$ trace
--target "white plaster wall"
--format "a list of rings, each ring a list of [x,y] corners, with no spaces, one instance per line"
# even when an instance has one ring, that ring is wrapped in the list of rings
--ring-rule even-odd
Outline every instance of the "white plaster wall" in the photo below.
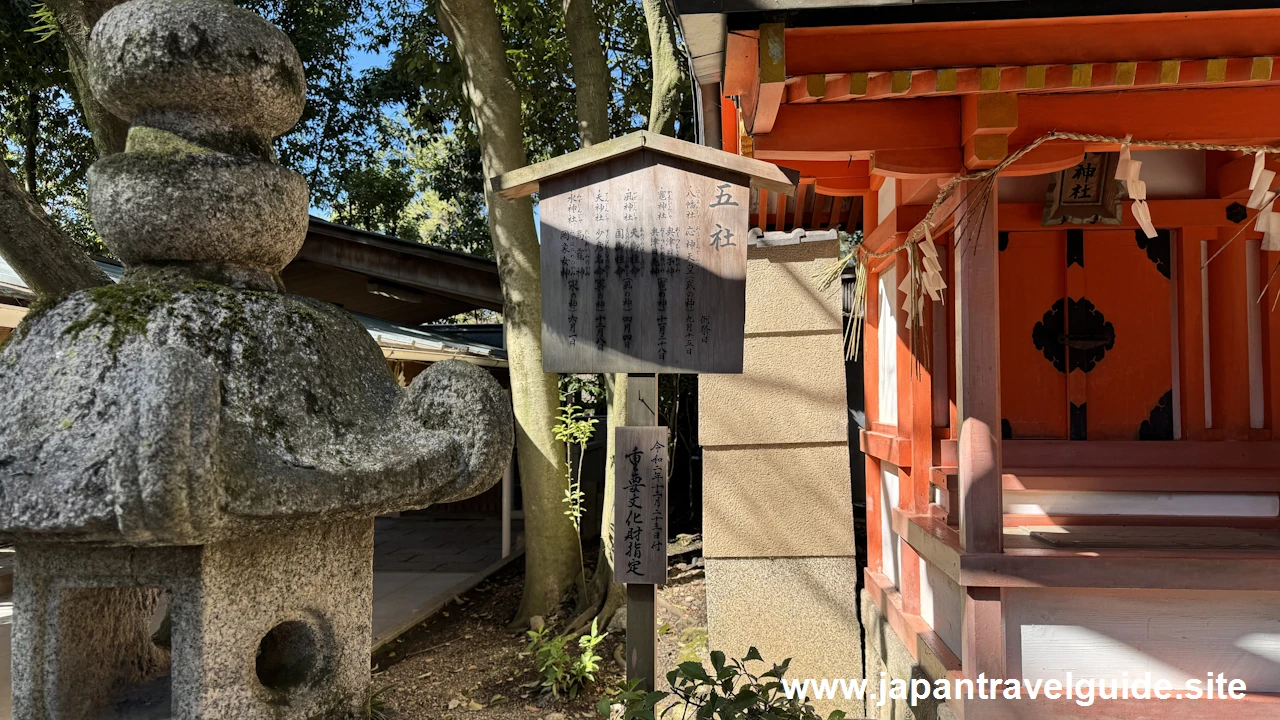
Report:
[[[956,657],[962,657],[962,635],[963,601],[964,595],[962,589],[943,572],[930,564],[926,559],[919,562],[920,616],[934,630]]]
[[[878,279],[878,325],[877,329],[879,381],[877,422],[892,425],[897,425],[898,414],[897,347],[898,335],[896,311],[899,305],[898,298],[896,266],[889,266],[880,272]]]
[[[877,210],[878,222],[883,222],[886,217],[896,208],[896,201],[897,197],[896,188],[897,180],[891,177],[886,179],[877,192]]]
[[[1251,517],[1276,517],[1280,512],[1280,497],[1275,494],[1222,493],[1092,492],[1080,491],[1007,491],[1003,493],[1004,512],[1014,514],[1109,515],[1141,515]]]
[[[899,484],[898,467],[882,460],[880,482],[880,525],[882,573],[897,587],[900,583],[901,573],[899,536],[892,529],[892,509],[899,507]]]
[[[1140,176],[1147,184],[1148,198],[1152,200],[1202,198],[1205,194],[1206,182],[1205,151],[1177,150],[1134,151],[1133,158],[1143,163]],[[1049,174],[1015,177],[1001,176],[998,186],[1000,202],[1015,203],[1044,202],[1047,194]]]
[[[1244,680],[1249,692],[1280,692],[1280,592],[1251,592],[1090,590],[1053,588],[1012,588],[1005,591],[1007,674],[1011,677],[1064,680],[1068,671],[1076,678],[1106,680],[1142,677],[1145,672],[1179,685],[1191,678],[1203,679],[1210,672]]]

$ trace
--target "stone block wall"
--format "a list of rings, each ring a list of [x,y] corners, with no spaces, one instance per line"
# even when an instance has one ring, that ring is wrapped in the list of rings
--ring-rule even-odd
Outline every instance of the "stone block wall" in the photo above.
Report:
[[[790,678],[862,678],[861,634],[857,609],[855,545],[850,481],[840,299],[838,289],[819,291],[816,277],[838,257],[838,240],[769,248],[751,247],[748,254],[746,333],[743,375],[705,375],[700,378],[700,439],[704,448],[704,550],[707,567],[708,621],[711,647],[740,658],[753,645],[772,663],[792,657]],[[814,703],[823,715],[837,707],[859,718],[862,704],[840,700]]]
[[[867,690],[881,695],[880,683],[900,679],[910,684],[917,679],[933,680],[913,658],[864,589],[861,600],[861,614],[865,637]],[[866,716],[878,720],[956,720],[956,714],[945,704],[929,698],[914,706],[902,700],[886,700],[881,702],[878,696],[873,702],[869,702],[866,709]]]

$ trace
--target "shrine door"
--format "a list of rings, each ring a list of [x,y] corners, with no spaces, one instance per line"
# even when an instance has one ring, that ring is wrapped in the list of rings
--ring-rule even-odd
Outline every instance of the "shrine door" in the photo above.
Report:
[[[1174,436],[1170,235],[1166,230],[1150,241],[1141,231],[1065,229],[1000,233],[1000,325],[1002,434],[1009,439],[1132,440],[1171,440]]]

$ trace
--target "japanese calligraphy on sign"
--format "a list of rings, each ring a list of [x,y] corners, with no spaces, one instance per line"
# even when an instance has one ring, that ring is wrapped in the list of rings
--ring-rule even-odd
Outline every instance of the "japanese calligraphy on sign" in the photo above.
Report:
[[[1082,161],[1075,166],[1051,175],[1043,221],[1043,225],[1050,226],[1064,223],[1081,224],[1118,224],[1121,220],[1121,200],[1125,195],[1123,186],[1115,177],[1118,154],[1113,153],[1084,153]]]
[[[749,200],[747,176],[732,172],[715,173],[706,166],[645,150],[603,161],[542,182],[540,201],[544,370],[550,372],[741,373],[745,309],[745,275]]]
[[[615,465],[615,510],[614,577],[616,582],[639,584],[664,584],[666,580],[667,558],[667,454],[668,428],[661,426],[619,427],[614,430],[619,461]]]

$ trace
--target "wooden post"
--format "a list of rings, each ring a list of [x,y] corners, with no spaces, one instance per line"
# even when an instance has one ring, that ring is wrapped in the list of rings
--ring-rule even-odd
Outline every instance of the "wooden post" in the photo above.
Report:
[[[501,480],[502,508],[502,523],[501,550],[503,559],[511,554],[512,535],[511,531],[512,525],[512,511],[515,457],[514,452]]]
[[[962,668],[966,678],[975,679],[982,673],[988,678],[1005,678],[1004,638],[1001,595],[1001,588],[967,587],[964,605],[962,643]]]
[[[980,198],[973,197],[971,184],[959,187],[961,220],[957,221],[955,258],[956,350],[957,403],[959,425],[958,462],[960,542],[964,551],[971,553],[1001,553],[1003,537],[999,317],[998,191],[994,186],[984,208]]]
[[[630,584],[626,585],[627,599],[626,670],[628,680],[640,679],[639,689],[648,692],[655,689],[657,632],[656,615],[656,584]],[[655,374],[628,374],[626,426],[646,426],[658,424],[657,410],[658,404],[658,380]]]
[[[514,475],[516,464],[516,452],[514,447],[501,481],[501,557],[505,558],[510,555],[512,542],[512,522],[514,494]],[[506,392],[509,403],[511,398],[511,392],[508,388]],[[504,346],[506,339],[504,326]]]

